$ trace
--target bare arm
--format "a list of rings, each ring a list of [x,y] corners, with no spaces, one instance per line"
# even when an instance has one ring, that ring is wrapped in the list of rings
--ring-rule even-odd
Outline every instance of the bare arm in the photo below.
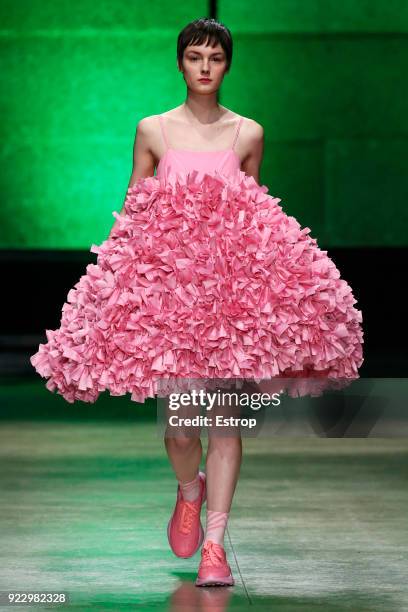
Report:
[[[151,117],[142,118],[137,125],[136,130],[133,148],[133,164],[132,171],[126,192],[131,187],[136,183],[139,178],[146,178],[154,175],[155,162],[153,153],[150,148],[152,128],[152,124]],[[125,216],[125,199],[119,214],[121,216]],[[117,218],[110,232],[112,232],[118,223]]]
[[[247,132],[249,153],[242,161],[241,168],[248,176],[253,176],[256,182],[260,185],[260,167],[262,162],[264,146],[264,129],[260,124],[252,120],[251,120],[247,128]]]

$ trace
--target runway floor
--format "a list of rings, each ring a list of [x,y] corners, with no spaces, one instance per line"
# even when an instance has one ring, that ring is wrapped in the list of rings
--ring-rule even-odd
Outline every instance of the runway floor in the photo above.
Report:
[[[408,610],[408,574],[407,492],[408,439],[328,439],[312,437],[243,438],[243,461],[225,539],[227,555],[236,583],[235,587],[198,587],[194,585],[201,552],[186,560],[175,557],[167,543],[166,527],[175,502],[176,482],[155,422],[62,422],[54,421],[3,421],[0,426],[1,480],[0,534],[1,592],[18,591],[65,592],[70,598],[69,610],[211,610],[338,611],[349,610],[386,612]],[[18,606],[18,610],[48,609],[44,606]],[[204,465],[207,437],[203,437]],[[201,517],[205,525],[205,505]]]

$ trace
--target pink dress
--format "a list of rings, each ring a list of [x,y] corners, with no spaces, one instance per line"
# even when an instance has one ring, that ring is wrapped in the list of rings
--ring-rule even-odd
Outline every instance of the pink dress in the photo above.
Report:
[[[163,117],[158,116],[167,150],[158,164],[156,176],[140,179],[127,192],[124,215],[112,213],[119,221],[107,240],[89,250],[98,254],[96,264],[88,264],[85,273],[68,293],[58,330],[46,330],[47,340],[30,359],[39,375],[48,379],[45,387],[60,394],[68,401],[94,402],[104,390],[115,396],[131,393],[132,401],[140,402],[159,395],[163,380],[179,378],[215,379],[288,380],[283,388],[290,396],[319,395],[327,388],[342,388],[359,377],[358,370],[362,363],[362,317],[351,289],[327,254],[293,216],[288,216],[278,204],[281,200],[268,194],[268,189],[240,170],[240,160],[234,148],[242,121],[241,116],[230,148],[217,151],[198,151],[180,150],[168,147]]]

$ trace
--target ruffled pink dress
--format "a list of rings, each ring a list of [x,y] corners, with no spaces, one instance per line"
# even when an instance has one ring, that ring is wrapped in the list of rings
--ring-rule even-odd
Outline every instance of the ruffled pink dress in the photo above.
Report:
[[[140,402],[160,395],[163,381],[184,378],[204,379],[287,380],[284,388],[290,396],[319,395],[327,388],[342,388],[359,377],[358,370],[362,363],[362,317],[351,289],[325,251],[319,248],[308,227],[303,228],[279,206],[280,199],[268,194],[268,189],[240,170],[240,160],[234,148],[242,121],[240,117],[231,148],[206,152],[173,149],[168,146],[163,117],[158,115],[167,149],[160,161],[155,176],[140,179],[127,192],[124,216],[112,212],[119,222],[108,239],[89,250],[98,254],[96,264],[88,264],[85,273],[68,293],[59,329],[46,331],[47,340],[30,359],[37,372],[48,380],[45,387],[60,394],[68,401],[94,402],[104,390],[115,396],[131,393],[132,401]]]

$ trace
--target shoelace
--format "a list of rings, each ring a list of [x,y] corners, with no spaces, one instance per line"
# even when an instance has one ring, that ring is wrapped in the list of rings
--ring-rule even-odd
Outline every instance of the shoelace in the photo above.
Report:
[[[220,566],[224,564],[224,558],[221,546],[208,540],[202,548],[202,559],[203,565],[209,565]]]
[[[196,506],[192,502],[186,501],[181,502],[183,505],[181,515],[180,525],[179,530],[183,533],[188,535],[191,531],[193,522],[196,517],[198,510]]]

